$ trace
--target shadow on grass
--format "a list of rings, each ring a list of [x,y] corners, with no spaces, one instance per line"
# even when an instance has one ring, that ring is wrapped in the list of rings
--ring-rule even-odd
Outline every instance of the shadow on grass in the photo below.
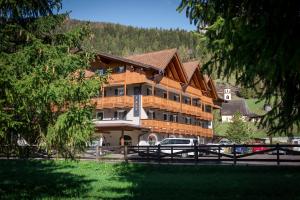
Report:
[[[68,170],[72,170],[72,166],[67,164],[58,164],[54,161],[20,160],[0,160],[0,199],[25,199],[48,198],[61,198],[78,197],[83,195],[88,192],[90,183],[94,180],[89,180],[82,176],[70,173]]]
[[[129,183],[129,187],[112,186],[103,188],[104,192],[128,194],[119,199],[163,199],[165,200],[170,199],[174,200],[179,199],[201,199],[208,200],[223,199],[264,200],[300,199],[300,192],[299,188],[300,172],[299,168],[291,167],[267,167],[233,166],[167,166],[145,165],[119,164],[115,166],[116,174],[112,180],[127,183]],[[108,199],[118,199],[113,197]]]

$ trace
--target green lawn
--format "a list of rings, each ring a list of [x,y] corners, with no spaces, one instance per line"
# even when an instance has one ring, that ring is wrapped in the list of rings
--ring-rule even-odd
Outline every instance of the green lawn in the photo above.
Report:
[[[138,199],[142,200],[151,199],[183,199],[187,200],[192,199],[202,199],[206,200],[219,199],[242,199],[257,200],[264,199],[269,200],[296,199],[300,199],[300,192],[299,188],[300,172],[299,168],[293,167],[261,167],[239,166],[177,166],[171,165],[167,166],[128,164],[106,164],[94,162],[38,161],[8,161],[0,160],[0,199],[116,199]]]

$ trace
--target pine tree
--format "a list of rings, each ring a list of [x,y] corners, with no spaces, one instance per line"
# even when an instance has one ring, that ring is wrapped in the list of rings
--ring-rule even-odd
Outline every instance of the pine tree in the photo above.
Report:
[[[74,28],[66,32],[63,28],[63,24],[67,16],[66,14],[54,15],[53,10],[61,8],[60,0],[37,1],[1,1],[0,22],[1,26],[0,33],[1,38],[0,57],[0,143],[17,143],[11,138],[22,137],[30,143],[56,150],[65,157],[74,158],[77,152],[83,150],[86,143],[94,132],[94,127],[91,120],[93,107],[90,103],[90,98],[96,95],[105,77],[96,76],[86,79],[84,71],[94,57],[93,53],[89,51],[82,45],[82,41],[91,34],[87,25]]]
[[[238,112],[236,113],[235,113],[232,119],[232,121],[228,127],[227,131],[226,129],[226,134],[227,138],[231,141],[239,144],[245,142],[247,142],[250,138],[250,131],[246,122],[244,122],[240,113]]]

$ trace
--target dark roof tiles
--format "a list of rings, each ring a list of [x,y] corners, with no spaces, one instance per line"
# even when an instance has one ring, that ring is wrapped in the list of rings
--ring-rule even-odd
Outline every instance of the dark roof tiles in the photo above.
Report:
[[[237,112],[239,112],[244,116],[249,116],[251,114],[246,104],[245,100],[241,99],[242,100],[233,100],[223,103],[222,102],[221,115],[233,115]]]

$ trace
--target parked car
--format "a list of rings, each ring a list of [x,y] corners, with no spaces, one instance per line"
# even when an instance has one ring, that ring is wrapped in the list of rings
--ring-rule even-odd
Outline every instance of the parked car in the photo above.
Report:
[[[211,151],[218,153],[219,149],[219,147],[217,147],[221,144],[217,143],[206,143],[208,144],[205,144],[210,146],[209,149]],[[220,148],[220,153],[224,153],[225,148],[223,147]]]
[[[159,145],[162,147],[161,152],[164,153],[171,154],[171,148],[167,148],[165,147],[171,146],[175,147],[173,150],[173,153],[176,153],[183,152],[181,155],[183,157],[193,156],[194,154],[194,152],[193,151],[186,153],[182,151],[188,149],[192,149],[194,146],[194,144],[198,144],[198,143],[197,139],[193,138],[166,138],[159,142]],[[185,147],[191,147],[189,148],[184,148]],[[177,147],[178,145],[178,148],[176,148]],[[181,148],[182,146],[183,148]]]
[[[244,154],[249,152],[249,148],[247,147],[239,147],[239,146],[235,148],[236,155],[237,154]],[[234,149],[232,147],[232,155],[234,153]]]
[[[292,139],[292,144],[297,145],[299,145],[300,143],[300,139]],[[295,151],[300,151],[300,147],[292,147],[292,150]]]
[[[261,146],[255,146],[257,147],[252,147],[252,152],[258,152],[263,151],[269,149],[267,147]],[[259,144],[253,144],[256,145],[261,145]]]

